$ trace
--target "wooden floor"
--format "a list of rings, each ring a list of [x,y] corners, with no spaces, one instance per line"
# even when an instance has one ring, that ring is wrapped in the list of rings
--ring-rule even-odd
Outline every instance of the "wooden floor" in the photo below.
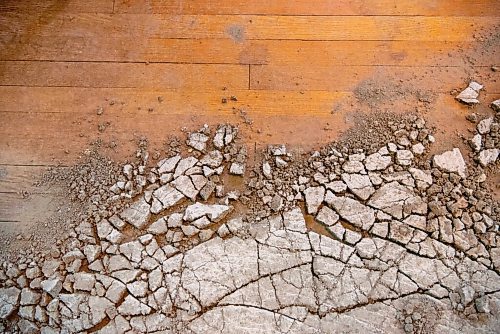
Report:
[[[293,145],[316,146],[334,138],[349,125],[347,114],[363,107],[355,91],[368,82],[388,86],[395,83],[430,91],[437,96],[430,117],[445,124],[448,129],[463,130],[463,117],[468,108],[456,104],[449,92],[464,87],[469,78],[479,78],[486,87],[485,100],[500,97],[498,74],[491,71],[491,66],[500,63],[499,30],[500,1],[472,0],[457,1],[357,0],[234,0],[224,1],[202,0],[121,0],[67,1],[2,0],[0,8],[0,222],[20,222],[32,218],[21,204],[23,190],[45,199],[44,191],[30,186],[33,179],[48,166],[72,164],[88,144],[97,138],[118,143],[116,156],[122,157],[130,153],[133,139],[145,134],[157,146],[183,126],[191,127],[228,121],[241,123],[249,141],[260,144],[284,142]],[[403,101],[398,106],[407,108],[419,101]],[[98,132],[98,126],[108,124],[106,131]],[[104,115],[98,115],[96,110],[102,106]]]

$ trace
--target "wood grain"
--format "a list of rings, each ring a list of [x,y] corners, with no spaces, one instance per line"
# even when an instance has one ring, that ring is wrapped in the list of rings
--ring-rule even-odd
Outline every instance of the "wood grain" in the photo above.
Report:
[[[234,109],[247,109],[259,115],[302,115],[305,108],[309,109],[309,114],[328,113],[332,104],[351,97],[353,93],[341,92],[309,91],[305,92],[285,91],[247,90],[230,90],[194,91],[185,90],[181,91],[148,89],[98,88],[33,87],[0,86],[0,111],[14,113],[69,113],[81,115],[97,115],[96,111],[99,107],[103,107],[104,115],[115,115],[132,114],[138,117],[150,115],[149,108],[153,109],[152,114],[158,114],[181,115],[191,113],[210,115],[214,116],[232,113]],[[223,96],[229,100],[230,96],[234,96],[239,100],[222,103]]]
[[[45,219],[47,219],[49,215],[49,209],[54,214],[56,210],[55,206],[60,198],[57,198],[53,193],[49,196],[46,194],[32,194],[26,199],[22,194],[14,193],[3,193],[0,197],[0,228],[5,227],[5,224],[14,223],[43,223]]]
[[[244,15],[187,15],[145,14],[72,14],[57,13],[47,21],[35,21],[28,24],[19,24],[19,14],[1,15],[0,24],[2,35],[10,41],[32,35],[43,36],[77,36],[90,38],[110,34],[116,37],[122,37],[194,39],[232,39],[236,44],[248,40],[321,40],[336,41],[340,40],[399,41],[475,41],[473,33],[483,28],[499,26],[498,17],[440,16],[306,16]],[[17,29],[7,29],[13,25]]]
[[[425,41],[417,43],[413,41],[331,41],[261,40],[257,41],[247,40],[241,43],[235,43],[231,40],[223,39],[175,39],[147,38],[138,40],[132,37],[121,37],[99,36],[90,38],[74,37],[47,36],[34,43],[26,43],[22,40],[16,40],[0,50],[0,60],[53,61],[104,62],[152,62],[222,64],[303,64],[313,59],[315,64],[359,65],[414,66],[462,66],[467,60],[455,50],[465,53],[475,46],[469,42]],[[477,65],[484,66],[492,65],[490,60],[480,58]],[[490,58],[500,58],[500,51],[494,48]]]
[[[274,90],[293,90],[297,91],[312,90],[343,91],[353,91],[364,85],[369,81],[379,80],[380,89],[399,89],[413,91],[427,91],[437,93],[445,93],[466,86],[470,78],[470,74],[465,72],[460,67],[420,67],[417,76],[412,71],[413,67],[396,66],[392,67],[380,66],[343,66],[328,64],[302,63],[304,64],[252,65],[251,70],[251,89]],[[488,86],[488,93],[500,93],[500,81],[493,81]],[[486,75],[491,73],[490,67],[477,68],[477,71]],[[432,78],[440,78],[435,80]]]
[[[225,87],[239,89],[248,88],[248,67],[242,65],[188,64],[139,64],[117,63],[90,63],[68,62],[40,62],[22,61],[10,62],[0,61],[0,85],[59,87],[135,87],[165,89],[196,89],[205,87],[218,88]]]
[[[72,164],[88,144],[97,138],[103,139],[107,145],[111,140],[119,143],[118,153],[129,153],[134,151],[136,139],[145,134],[152,144],[159,146],[171,135],[179,134],[180,124],[194,129],[205,123],[214,125],[224,121],[240,124],[246,129],[245,135],[250,142],[289,142],[304,145],[302,136],[290,137],[287,131],[276,131],[275,124],[285,124],[291,132],[306,131],[311,128],[320,128],[342,116],[331,116],[334,105],[347,97],[350,93],[316,92],[241,91],[222,91],[200,93],[196,91],[179,93],[174,91],[147,91],[136,89],[122,89],[52,88],[0,87],[0,105],[13,111],[0,113],[4,126],[0,128],[0,146],[4,148],[0,153],[0,161],[5,164],[42,165]],[[329,134],[314,130],[309,137],[310,143],[319,143],[331,139],[335,132]],[[237,102],[221,103],[221,97],[233,95],[237,97]],[[98,131],[98,126],[110,122],[104,133]],[[98,106],[104,106],[104,114],[97,115],[96,110]],[[253,122],[251,126],[244,124],[246,115]],[[153,106],[153,111],[148,111],[148,106]],[[158,102],[158,95],[164,99]],[[87,107],[79,107],[83,102]]]
[[[238,94],[238,101],[233,104],[222,104],[210,94],[175,96],[175,92],[164,95],[166,105],[157,107],[151,112],[136,107],[144,101],[154,102],[157,97],[158,91],[148,91],[109,89],[73,89],[73,93],[61,99],[61,108],[56,112],[42,112],[52,109],[52,103],[56,103],[63,92],[64,88],[37,88],[27,96],[34,97],[33,101],[45,101],[44,96],[53,96],[46,104],[24,100],[19,104],[24,108],[33,108],[31,112],[1,112],[3,126],[0,130],[0,160],[3,164],[36,165],[69,165],[77,160],[84,148],[97,139],[102,139],[104,150],[112,140],[119,144],[116,148],[107,150],[112,156],[121,159],[135,151],[137,139],[144,134],[150,141],[151,147],[161,148],[164,141],[171,135],[185,136],[179,130],[179,123],[190,129],[201,127],[205,123],[213,126],[223,121],[239,124],[247,142],[262,145],[282,142],[296,146],[319,147],[336,138],[348,125],[353,112],[348,106],[357,101],[352,93],[306,92],[251,91],[246,94]],[[445,121],[451,115],[458,119],[464,118],[470,111],[448,94],[441,94],[436,97],[431,118],[440,117]],[[112,106],[105,104],[103,115],[97,115],[94,108],[83,109],[78,107],[79,101],[94,94],[95,100],[88,100],[88,106],[106,96],[114,96]],[[419,96],[414,94],[398,97],[408,107],[419,105]],[[481,101],[492,101],[500,96],[481,94]],[[98,125],[110,122],[103,132],[98,131]],[[17,93],[10,87],[13,96],[20,95],[25,89],[19,89]],[[183,108],[183,98],[193,103]],[[395,100],[394,111],[403,106]],[[252,121],[251,125],[245,124],[245,116]],[[0,95],[5,95],[6,90],[2,90]],[[336,110],[339,105],[344,107]],[[277,126],[282,128],[277,132]]]
[[[207,14],[211,15],[222,14],[296,15],[403,15],[407,16],[420,15],[430,15],[453,16],[459,15],[474,16],[487,16],[499,11],[500,7],[498,1],[484,0],[440,1],[427,0],[417,1],[369,0],[317,0],[313,3],[309,0],[275,0],[271,1],[259,0],[248,1],[242,0],[233,0],[225,2],[210,0],[192,0],[188,1],[180,0],[165,1],[161,0],[116,0],[115,11],[121,13],[158,13],[183,15],[188,14]]]
[[[50,187],[44,186],[35,186],[34,182],[40,178],[43,173],[47,172],[49,167],[43,166],[1,165],[0,166],[0,194],[7,193],[14,193],[18,194],[23,192],[34,193],[50,193],[51,191]],[[62,169],[66,167],[58,167]]]
[[[150,88],[170,90],[175,89],[198,90],[230,89],[240,90],[249,88],[259,90],[320,90],[342,92],[355,90],[356,86],[371,75],[383,75],[389,80],[404,80],[411,76],[408,66],[347,66],[319,63],[297,63],[258,65],[251,65],[251,71],[246,65],[216,64],[162,64],[158,63],[148,64],[106,63],[98,62],[94,63],[62,62],[0,61],[0,86],[60,87],[127,88]],[[418,80],[423,81],[430,77],[437,77],[441,79],[425,84],[428,89],[432,88],[439,92],[445,92],[463,86],[469,75],[458,67],[432,66],[422,66]],[[500,82],[494,82],[487,87],[490,93],[500,92]],[[491,72],[489,67],[477,71]],[[93,72],[92,76],[86,75]]]
[[[0,13],[4,13],[8,12],[15,13],[23,13],[38,14],[42,12],[49,13],[59,12],[70,13],[113,13],[113,8],[114,0],[94,0],[90,1],[72,0],[67,0],[63,1],[57,0],[29,1],[9,0],[2,0],[0,3]]]

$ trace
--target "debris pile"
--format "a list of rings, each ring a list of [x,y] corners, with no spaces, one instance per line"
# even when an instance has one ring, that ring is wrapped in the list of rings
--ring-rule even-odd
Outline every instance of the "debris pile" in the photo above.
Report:
[[[250,168],[245,147],[237,142],[237,128],[221,124],[212,135],[208,126],[187,135],[188,155],[176,153],[149,167],[147,152],[139,151],[138,162],[125,164],[103,193],[110,194],[95,199],[97,209],[101,203],[120,203],[116,210],[105,209],[80,220],[58,250],[37,258],[27,256],[2,263],[0,269],[0,331],[7,333],[262,333],[320,333],[343,332],[394,332],[419,333],[423,330],[470,333],[496,331],[500,309],[500,247],[498,234],[500,207],[491,194],[481,167],[466,162],[458,148],[428,158],[428,152],[434,138],[422,118],[414,117],[382,125],[392,130],[379,138],[388,139],[377,148],[334,143],[318,151],[298,155],[283,145],[270,146],[263,154],[263,159]],[[497,149],[498,122],[493,120],[477,127],[483,144],[491,140]],[[246,180],[247,188],[240,195],[223,182],[229,173]]]
[[[500,145],[500,138],[498,137],[500,124],[500,115],[497,111],[496,116],[483,119],[476,125],[476,134],[471,139],[469,143],[475,154],[476,160],[484,167],[494,164],[498,160]]]

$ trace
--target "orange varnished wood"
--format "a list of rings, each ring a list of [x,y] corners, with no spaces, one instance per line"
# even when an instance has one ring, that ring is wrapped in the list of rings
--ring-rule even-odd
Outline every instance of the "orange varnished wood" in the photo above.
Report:
[[[238,43],[248,40],[293,40],[364,41],[474,41],[473,31],[500,23],[498,18],[493,16],[481,17],[459,16],[288,16],[266,15],[180,15],[158,14],[105,14],[97,13],[69,14],[58,12],[48,18],[32,21],[17,13],[7,13],[0,18],[1,35],[16,36],[12,39],[29,36],[32,43],[36,44],[33,34],[40,36],[78,36],[82,38],[93,38],[109,34],[118,37],[198,39],[203,38],[230,39]]]
[[[248,66],[238,65],[190,64],[179,64],[111,63],[89,62],[85,63],[73,62],[32,62],[28,61],[10,62],[0,62],[0,85],[33,86],[52,87],[50,86],[79,87],[151,88],[168,89],[210,89],[227,87],[237,89],[248,88]]]
[[[38,40],[35,47],[20,40],[13,41],[0,51],[0,59],[9,60],[104,62],[155,62],[211,64],[307,64],[313,58],[315,64],[328,65],[359,65],[444,66],[462,66],[465,62],[464,57],[448,52],[459,50],[466,52],[475,46],[470,42],[424,41],[417,43],[413,41],[309,41],[287,40],[248,40],[238,43],[228,39],[178,39],[146,38],[139,40],[133,37],[98,36],[93,38],[48,36]],[[477,65],[490,66],[492,60],[480,58]],[[500,49],[492,50],[491,59],[500,58]]]
[[[251,1],[245,0],[218,1],[214,0],[192,0],[188,1],[180,0],[167,1],[163,0],[116,0],[115,12],[132,13],[156,13],[179,14],[249,14],[272,15],[403,15],[411,16],[418,15],[429,16],[433,15],[454,16],[488,16],[499,12],[500,6],[498,2],[489,0],[437,1],[432,0],[412,1],[377,0],[277,0],[270,1],[266,0],[255,0]]]

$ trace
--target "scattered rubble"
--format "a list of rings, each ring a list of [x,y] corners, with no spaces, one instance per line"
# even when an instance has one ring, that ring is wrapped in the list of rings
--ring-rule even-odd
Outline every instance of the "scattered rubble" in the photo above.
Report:
[[[500,207],[489,191],[485,179],[477,181],[485,166],[494,166],[498,158],[498,119],[481,120],[472,148],[478,160],[467,165],[459,148],[427,158],[424,154],[434,140],[421,118],[399,121],[393,118],[378,147],[346,147],[336,142],[320,150],[299,155],[283,145],[270,146],[252,168],[247,166],[246,150],[238,144],[237,129],[229,125],[219,126],[212,137],[208,126],[188,135],[187,145],[193,149],[187,156],[176,152],[151,166],[144,151],[139,152],[138,162],[129,162],[118,170],[101,199],[116,209],[106,209],[80,220],[66,239],[60,242],[55,250],[37,258],[24,255],[16,260],[4,260],[0,267],[0,331],[7,333],[220,333],[253,332],[280,333],[391,332],[419,333],[436,331],[470,333],[497,331],[500,308],[500,248],[498,237]],[[240,192],[222,183],[227,174],[241,175],[247,187]],[[70,189],[78,192],[83,183]]]
[[[500,149],[500,139],[498,135],[500,124],[500,114],[496,112],[496,115],[491,117],[485,118],[478,122],[476,126],[476,134],[470,139],[469,143],[474,152],[474,156],[481,166],[485,167],[490,166],[494,166],[498,160]]]

